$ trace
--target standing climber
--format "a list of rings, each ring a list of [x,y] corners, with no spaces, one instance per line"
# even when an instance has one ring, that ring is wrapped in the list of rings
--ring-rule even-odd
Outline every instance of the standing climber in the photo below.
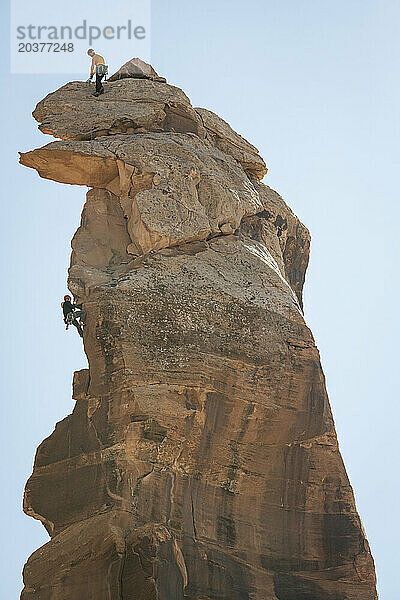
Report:
[[[86,311],[82,309],[81,305],[77,305],[72,303],[70,295],[65,295],[64,300],[61,304],[63,312],[64,322],[66,325],[66,329],[67,331],[70,324],[74,325],[79,333],[80,337],[83,337],[83,327],[85,326],[86,318]]]
[[[105,63],[105,59],[100,55],[95,53],[95,51],[91,48],[86,52],[92,59],[89,79],[86,81],[90,82],[94,74],[96,74],[96,90],[93,95],[97,97],[104,93],[104,87],[102,83],[102,79],[108,73],[108,68]]]

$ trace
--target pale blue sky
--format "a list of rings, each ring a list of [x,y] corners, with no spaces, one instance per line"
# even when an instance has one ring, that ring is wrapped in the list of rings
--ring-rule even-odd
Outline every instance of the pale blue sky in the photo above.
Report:
[[[214,110],[259,148],[270,169],[265,182],[277,189],[312,232],[312,251],[305,292],[305,314],[320,349],[342,452],[376,562],[381,600],[393,600],[398,597],[396,553],[400,531],[397,515],[400,488],[398,480],[398,442],[399,410],[397,385],[399,325],[398,310],[399,206],[398,202],[400,3],[392,0],[282,0],[214,1],[152,0],[152,52],[154,68],[189,94],[193,104]],[[18,166],[17,152],[48,143],[50,138],[39,133],[30,114],[38,100],[73,77],[61,75],[22,76],[9,74],[8,8],[2,4],[1,34],[2,54],[1,86],[2,236],[1,268],[2,304],[2,467],[2,598],[16,598],[21,588],[20,570],[30,553],[49,538],[40,524],[21,513],[23,486],[30,473],[36,447],[73,408],[70,393],[72,373],[86,364],[77,335],[64,331],[58,306],[64,293],[71,238],[79,223],[86,188],[65,186],[40,179],[34,171]],[[121,44],[121,63],[131,56],[128,42]],[[82,55],[82,72],[88,60]]]

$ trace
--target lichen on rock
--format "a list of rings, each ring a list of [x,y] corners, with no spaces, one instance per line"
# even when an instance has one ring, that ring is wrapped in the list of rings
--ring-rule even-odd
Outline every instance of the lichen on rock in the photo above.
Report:
[[[73,238],[68,285],[88,314],[83,343],[90,367],[75,373],[73,387],[74,409],[39,446],[24,498],[24,512],[42,521],[52,539],[29,558],[24,570],[23,600],[156,600],[376,600],[374,565],[339,450],[317,348],[302,314],[302,292],[309,256],[310,234],[278,194],[260,181],[267,169],[257,150],[218,116],[204,109],[194,109],[186,95],[138,62],[125,65],[98,99],[91,98],[89,85],[72,81],[41,101],[33,113],[42,131],[61,139],[21,155],[21,163],[37,170],[41,177],[89,188],[79,227]]]

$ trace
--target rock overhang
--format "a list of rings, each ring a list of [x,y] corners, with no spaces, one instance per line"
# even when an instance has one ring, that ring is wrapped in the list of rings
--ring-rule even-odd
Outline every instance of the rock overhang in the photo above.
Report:
[[[42,178],[49,179],[61,183],[73,185],[82,185],[90,187],[97,187],[106,188],[108,183],[118,176],[118,170],[114,155],[101,148],[94,154],[90,155],[90,148],[83,143],[78,143],[71,147],[71,142],[53,142],[42,148],[20,154],[20,164],[35,169]]]
[[[132,240],[129,251],[136,255],[221,234],[230,234],[237,230],[243,217],[259,213],[265,208],[253,183],[265,176],[266,167],[256,148],[239,135],[222,119],[210,111],[193,108],[189,99],[183,91],[166,83],[149,70],[148,77],[140,79],[125,76],[107,84],[107,92],[99,98],[92,97],[89,85],[81,82],[68,83],[39,102],[33,114],[43,132],[62,139],[41,148],[20,154],[20,164],[36,169],[41,177],[64,183],[106,189],[120,198]],[[136,72],[137,65],[127,65]]]
[[[222,235],[229,235],[238,230],[243,220],[252,216],[259,220],[258,214],[271,222],[272,232],[268,243],[275,247],[278,263],[281,251],[275,240],[277,230],[284,248],[285,263],[290,266],[290,280],[300,301],[309,250],[309,233],[278,194],[257,180],[255,176],[244,169],[242,162],[245,158],[244,147],[256,150],[231,129],[227,123],[209,111],[202,111],[204,122],[213,137],[200,137],[192,132],[157,131],[103,135],[90,140],[69,140],[55,141],[43,147],[20,155],[20,163],[35,169],[41,177],[64,183],[103,189],[113,194],[116,202],[121,204],[131,240],[127,251],[132,255],[140,256],[152,251]],[[226,150],[228,142],[235,151]]]
[[[236,132],[220,117],[207,109],[194,108],[184,92],[158,76],[151,66],[133,59],[107,84],[106,93],[98,98],[92,97],[90,86],[82,82],[71,82],[45,97],[33,112],[41,131],[62,139],[35,150],[20,154],[20,163],[37,170],[41,177],[64,183],[106,190],[122,208],[131,242],[126,249],[131,256],[142,256],[150,252],[204,240],[221,235],[230,235],[240,230],[257,236],[269,245],[274,258],[300,300],[308,259],[310,238],[309,233],[278,194],[260,182],[267,170],[256,148]]]
[[[85,82],[71,82],[45,97],[36,107],[32,114],[39,123],[39,129],[44,133],[66,140],[89,140],[107,135],[157,132],[193,133],[201,139],[206,139],[225,153],[233,157],[243,168],[248,175],[261,180],[268,170],[257,149],[238,134],[222,119],[210,111],[199,108],[193,108],[188,97],[182,90],[166,83],[149,79],[135,79],[129,78],[107,83],[106,93],[97,98],[92,96],[92,88]]]
[[[106,189],[118,196],[127,219],[132,241],[130,251],[134,254],[140,254],[181,243],[204,239],[213,235],[232,233],[239,227],[242,217],[262,211],[263,207],[258,194],[237,161],[208,142],[192,134],[164,133],[145,133],[147,134],[105,136],[91,141],[55,141],[42,148],[21,155],[21,163],[37,170],[40,176],[64,183],[83,185]]]

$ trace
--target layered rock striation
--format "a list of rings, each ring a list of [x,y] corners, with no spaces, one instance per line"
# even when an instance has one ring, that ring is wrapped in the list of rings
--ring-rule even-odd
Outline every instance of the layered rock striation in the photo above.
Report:
[[[68,287],[89,314],[83,342],[90,368],[75,372],[73,386],[74,409],[39,446],[24,498],[24,511],[42,522],[52,539],[29,558],[24,570],[24,600],[376,600],[374,565],[338,447],[318,352],[302,313],[302,289],[309,256],[310,234],[278,194],[260,181],[267,171],[259,152],[213,112],[194,108],[185,94],[150,70],[140,79],[127,65],[99,99],[92,98],[88,84],[71,82],[42,100],[33,113],[42,131],[60,139],[21,156],[21,163],[37,170],[42,178],[89,187],[80,225],[73,239]]]

